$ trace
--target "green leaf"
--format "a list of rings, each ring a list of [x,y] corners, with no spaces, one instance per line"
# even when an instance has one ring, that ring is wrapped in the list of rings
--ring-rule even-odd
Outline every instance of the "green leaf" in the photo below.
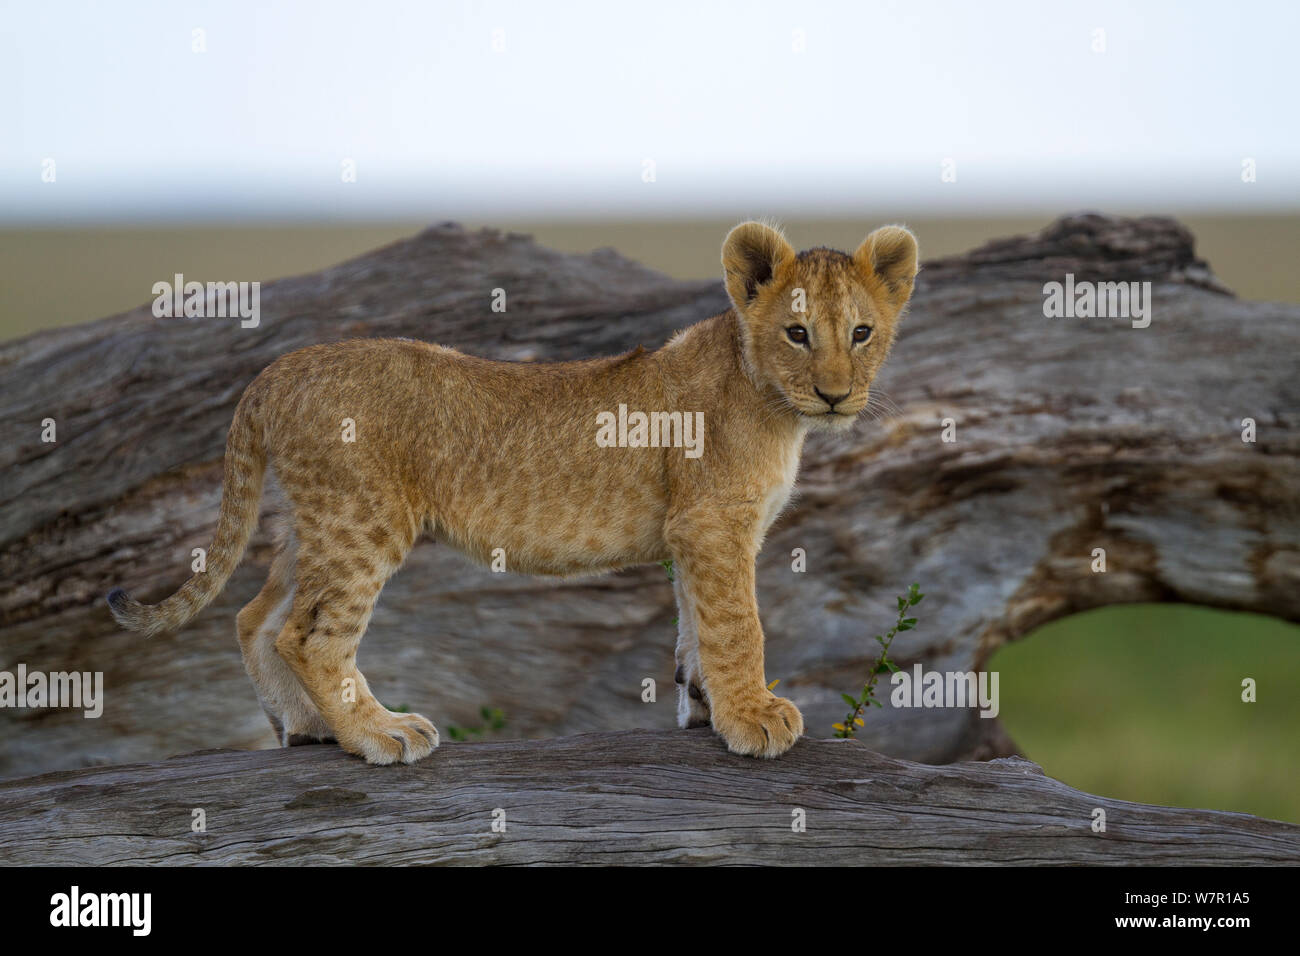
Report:
[[[887,660],[884,662],[891,672],[898,672],[902,669],[897,666],[891,660]]]
[[[841,694],[842,698],[848,706],[856,710],[858,706],[857,700],[850,695],[846,694]]]
[[[883,704],[878,700],[872,696],[870,703],[878,707],[883,707]]]

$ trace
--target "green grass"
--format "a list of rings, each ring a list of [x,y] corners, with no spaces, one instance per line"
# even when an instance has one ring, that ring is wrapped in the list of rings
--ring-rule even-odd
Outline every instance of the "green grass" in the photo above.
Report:
[[[413,234],[441,217],[430,213],[426,221],[353,223],[75,225],[42,228],[0,227],[0,340],[109,315],[153,301],[152,284],[181,272],[189,279],[232,281],[266,280],[318,270]],[[629,221],[466,222],[467,227],[486,225],[533,233],[541,243],[563,251],[584,252],[604,245],[678,278],[718,278],[721,240],[735,222],[734,218]],[[1216,274],[1242,297],[1300,303],[1300,271],[1286,267],[1300,250],[1300,230],[1296,214],[1233,217],[1189,214],[1183,219],[1196,235],[1198,253],[1208,260]],[[905,221],[917,232],[925,259],[960,253],[993,238],[1040,229],[1055,217],[1049,214],[942,218],[908,215],[906,210],[883,210],[842,219],[787,219],[788,234],[798,247],[825,244],[852,249],[870,228],[882,222]]]
[[[1086,792],[1114,798],[1166,805],[1240,811],[1300,824],[1300,627],[1270,618],[1177,605],[1137,605],[1101,609],[1052,623],[996,653],[987,667],[1000,672],[1001,720],[1026,757],[1040,764],[1048,774]],[[1242,703],[1242,679],[1256,680],[1256,703]]]

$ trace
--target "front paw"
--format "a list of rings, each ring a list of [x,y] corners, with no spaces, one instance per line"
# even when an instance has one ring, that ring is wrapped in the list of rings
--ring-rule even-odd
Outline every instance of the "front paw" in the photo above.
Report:
[[[763,695],[724,703],[718,699],[713,702],[712,724],[733,753],[771,758],[781,755],[792,747],[804,729],[802,714],[792,702],[765,691]]]
[[[695,677],[691,677],[688,682],[678,682],[678,701],[677,714],[679,727],[686,729],[709,726],[711,722],[710,710],[708,700]]]
[[[436,727],[422,715],[411,713],[396,713],[385,710],[376,703],[373,707],[354,715],[337,727],[337,740],[344,750],[363,757],[371,764],[385,765],[400,762],[410,764],[426,757],[439,746],[440,738]]]

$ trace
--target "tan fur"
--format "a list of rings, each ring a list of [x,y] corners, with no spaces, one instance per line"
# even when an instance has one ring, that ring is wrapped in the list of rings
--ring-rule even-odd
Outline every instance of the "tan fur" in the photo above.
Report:
[[[851,256],[821,248],[797,255],[778,230],[747,222],[729,233],[722,252],[726,285],[734,308],[683,331],[656,352],[558,364],[500,363],[411,340],[358,340],[301,349],[274,362],[244,391],[228,438],[221,513],[207,568],[156,608],[144,606],[115,589],[108,601],[121,625],[148,633],[179,628],[215,596],[233,571],[256,523],[264,471],[271,464],[291,504],[289,525],[263,590],[238,616],[244,664],[283,743],[329,738],[374,763],[417,760],[438,745],[437,730],[422,716],[388,712],[371,694],[354,660],[379,592],[423,532],[486,562],[501,548],[509,570],[537,574],[584,574],[672,558],[679,611],[679,721],[683,726],[710,723],[734,752],[772,757],[790,748],[804,729],[798,709],[766,688],[753,565],[764,536],[790,495],[808,429],[849,427],[868,401],[868,389],[891,345],[918,266],[915,239],[899,226],[877,229]],[[596,416],[622,404],[633,410],[704,412],[703,454],[691,459],[678,447],[599,447]],[[356,441],[342,441],[343,419],[355,421]],[[856,326],[872,328],[866,343],[851,342]],[[798,289],[806,296],[806,313],[791,311]],[[803,345],[790,340],[792,325],[807,330]]]

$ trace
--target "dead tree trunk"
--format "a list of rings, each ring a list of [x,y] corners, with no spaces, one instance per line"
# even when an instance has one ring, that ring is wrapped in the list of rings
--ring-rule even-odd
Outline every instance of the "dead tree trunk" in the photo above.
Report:
[[[543,741],[444,746],[418,765],[374,768],[330,745],[258,752],[204,752],[153,764],[93,769],[0,783],[0,863],[18,865],[625,864],[911,865],[962,863],[1175,865],[1300,863],[1300,827],[1239,814],[1162,808],[1090,796],[1044,776],[1036,765],[1019,758],[935,767],[885,757],[854,741],[804,740],[777,762],[735,757],[707,730],[593,734]]]
[[[1062,219],[1038,235],[995,242],[966,256],[927,263],[880,387],[899,412],[845,436],[815,436],[805,448],[800,497],[772,533],[760,562],[759,593],[768,639],[768,672],[803,709],[812,734],[840,716],[839,693],[857,682],[874,652],[869,639],[898,591],[915,579],[929,592],[924,626],[895,643],[896,660],[947,670],[979,669],[997,647],[1052,619],[1091,607],[1133,601],[1180,601],[1300,619],[1300,379],[1300,307],[1238,301],[1215,283],[1186,230],[1170,220],[1080,216]],[[579,257],[552,252],[523,237],[444,225],[321,273],[266,284],[259,327],[245,330],[236,319],[155,319],[148,308],[0,346],[0,581],[1,668],[105,672],[106,710],[98,721],[65,711],[0,709],[0,776],[164,756],[201,747],[250,747],[272,743],[234,644],[234,612],[258,589],[268,555],[263,534],[222,598],[180,634],[147,640],[114,629],[101,597],[116,583],[149,600],[168,594],[188,576],[192,548],[207,546],[216,519],[224,438],[238,394],[275,356],[307,344],[361,336],[411,336],[502,359],[569,359],[661,344],[675,330],[727,307],[720,282],[677,283],[606,251]],[[658,567],[569,583],[489,574],[434,543],[421,544],[384,592],[361,656],[381,700],[421,711],[440,723],[474,723],[480,705],[504,708],[511,731],[530,736],[673,724],[671,693],[643,704],[642,679],[672,687],[672,590]],[[869,747],[932,763],[1008,752],[996,723],[959,709],[884,709],[862,737]],[[1152,282],[1153,319],[1146,329],[1115,319],[1045,318],[1043,283],[1075,280]],[[507,290],[509,312],[491,312],[492,289]],[[807,552],[808,573],[791,573],[792,549]],[[1108,573],[1091,573],[1093,549],[1106,549]],[[43,420],[54,419],[58,442],[41,442]],[[1257,442],[1241,441],[1244,418],[1256,422]]]

